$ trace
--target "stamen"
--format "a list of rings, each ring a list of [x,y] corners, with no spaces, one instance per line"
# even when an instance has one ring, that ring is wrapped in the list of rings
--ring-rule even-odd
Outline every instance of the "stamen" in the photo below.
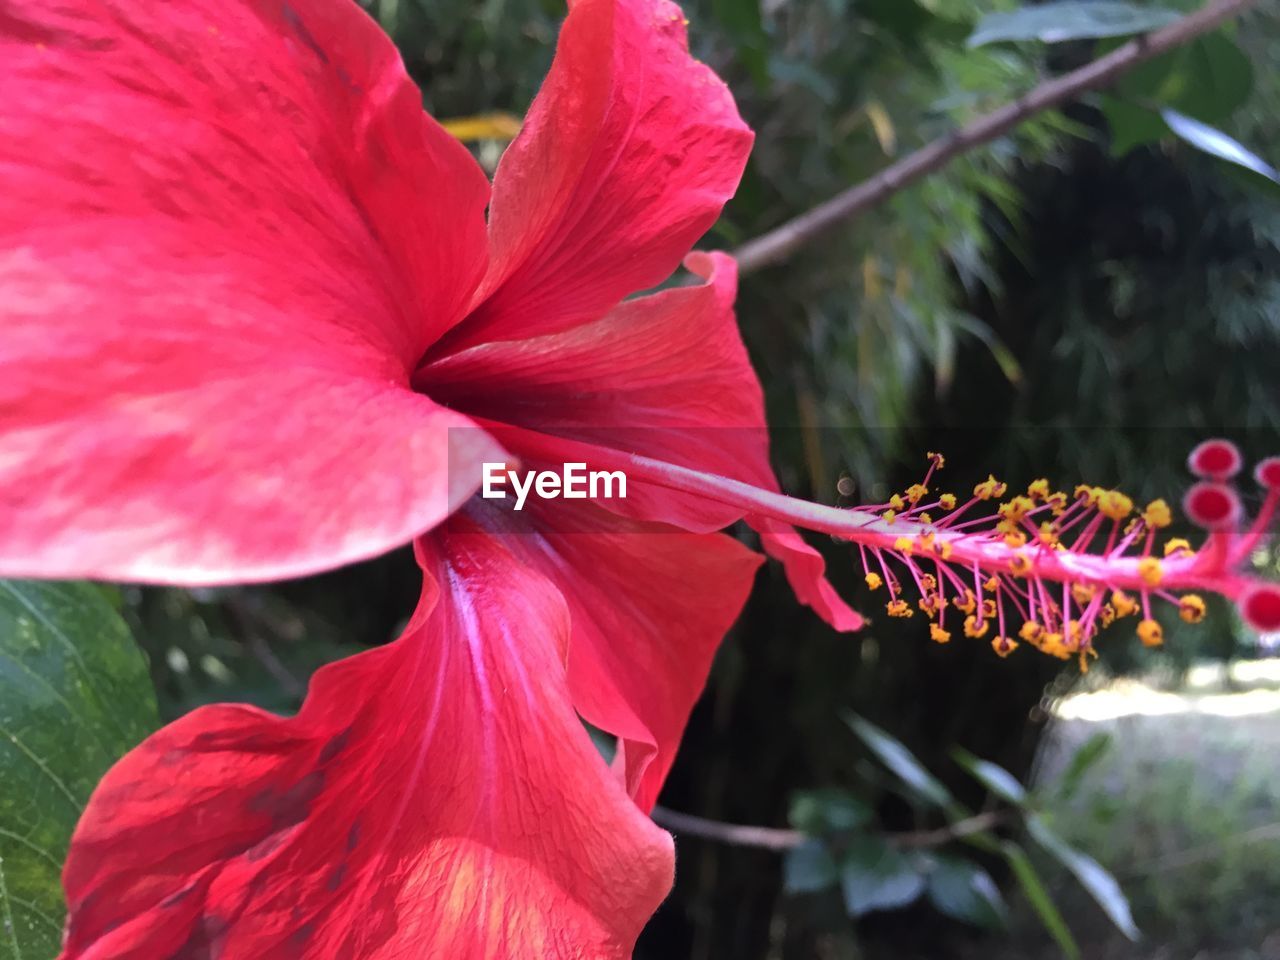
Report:
[[[1158,533],[1173,524],[1172,512],[1165,500],[1154,500],[1138,512],[1132,499],[1120,491],[1082,485],[1074,489],[1074,503],[1039,479],[1026,492],[1001,502],[1009,487],[993,475],[975,486],[973,498],[955,510],[955,497],[940,493],[935,504],[949,511],[936,522],[920,516],[920,504],[944,461],[933,453],[925,480],[875,507],[838,508],[804,501],[738,481],[634,454],[594,446],[580,456],[596,468],[619,469],[641,481],[730,505],[742,511],[749,524],[765,517],[858,545],[866,583],[871,590],[888,587],[886,611],[890,617],[910,618],[917,609],[902,596],[904,582],[914,583],[934,641],[945,644],[953,634],[943,623],[949,606],[961,613],[964,636],[988,639],[998,656],[1008,656],[1019,644],[1010,635],[1060,660],[1078,656],[1084,670],[1099,632],[1117,620],[1141,615],[1135,632],[1147,647],[1163,644],[1163,629],[1154,615],[1154,601],[1170,606],[1187,623],[1199,623],[1207,609],[1201,594],[1216,593],[1236,602],[1245,620],[1259,631],[1280,631],[1280,586],[1262,582],[1242,570],[1280,508],[1280,458],[1265,459],[1254,473],[1268,494],[1252,526],[1240,532],[1241,502],[1225,479],[1239,470],[1239,451],[1227,442],[1202,444],[1191,459],[1194,470],[1211,478],[1195,484],[1183,500],[1189,518],[1208,532],[1199,549],[1181,537],[1159,543]],[[1104,526],[1108,531],[1105,548],[1091,551],[1090,546]],[[1074,543],[1066,547],[1063,532],[1084,525]],[[985,502],[987,516],[957,519]],[[1022,620],[1016,631],[1005,628],[1008,615]],[[1056,520],[1040,521],[1035,514],[1049,509]],[[1060,600],[1051,599],[1051,584],[1061,584]],[[905,578],[894,574],[891,564],[907,570]],[[564,440],[556,440],[552,449],[563,450]]]

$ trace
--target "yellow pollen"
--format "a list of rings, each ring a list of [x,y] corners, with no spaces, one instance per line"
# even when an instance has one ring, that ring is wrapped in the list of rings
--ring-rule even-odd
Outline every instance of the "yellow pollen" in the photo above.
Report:
[[[908,556],[912,555],[913,547],[913,541],[908,536],[899,536],[894,543],[894,549]]]
[[[1038,536],[1040,542],[1048,546],[1056,546],[1059,542],[1059,536],[1056,526],[1050,522],[1045,522],[1040,525]]]
[[[939,498],[939,505],[942,510],[949,511],[955,508],[957,501],[955,495],[950,493],[944,493]]]
[[[964,632],[967,637],[976,638],[983,638],[988,632],[990,627],[990,623],[987,619],[979,622],[976,616],[970,615],[964,620]]]
[[[1008,657],[1019,645],[1019,643],[1006,636],[998,635],[992,639],[992,647],[995,653],[1002,658]]]
[[[987,592],[994,593],[998,590],[1000,583],[998,577],[993,575],[993,576],[983,583],[983,589]]]
[[[1006,546],[1015,549],[1025,546],[1027,542],[1027,535],[1022,531],[1011,531],[1004,535],[1003,540]]]
[[[1134,599],[1122,591],[1117,590],[1112,593],[1111,600],[1111,604],[1117,617],[1121,618],[1133,615],[1137,613],[1139,608]]]
[[[906,504],[901,495],[895,493],[890,498],[888,502],[891,509],[896,512],[900,512],[905,509]]]
[[[926,459],[931,460],[934,464],[936,469],[942,469],[945,465],[945,458],[941,453],[929,451],[926,455]]]
[[[922,484],[913,484],[905,491],[907,499],[914,505],[918,504],[921,499],[929,492],[927,487]]]
[[[870,590],[874,591],[879,589],[883,584],[883,580],[879,574],[872,572],[868,572],[865,577],[866,584]]]
[[[1063,641],[1062,633],[1046,632],[1041,637],[1040,649],[1045,653],[1063,660],[1068,659],[1072,651]]]
[[[924,524],[928,524],[932,523],[932,518],[930,513],[923,512],[918,515],[919,522]]]
[[[952,555],[953,549],[952,543],[946,539],[936,544],[935,551],[940,558],[945,561],[950,559]]]
[[[1072,586],[1071,591],[1073,599],[1081,606],[1087,605],[1096,595],[1097,591],[1097,587],[1093,585],[1076,583]]]
[[[988,479],[978,484],[974,487],[974,496],[982,500],[989,500],[1003,496],[1007,489],[1007,484],[998,481],[993,475],[989,474]]]
[[[1186,540],[1182,538],[1171,538],[1165,545],[1163,551],[1164,556],[1168,557],[1177,552],[1181,551],[1190,554],[1194,553],[1190,543]]]
[[[1079,669],[1082,674],[1087,674],[1089,670],[1089,657],[1096,658],[1098,655],[1095,649],[1091,647],[1085,647],[1080,650],[1079,655]]]
[[[997,614],[995,599],[987,598],[982,601],[982,606],[983,616],[986,618],[994,618]]]
[[[1172,512],[1167,502],[1163,499],[1157,499],[1150,502],[1143,512],[1142,517],[1149,528],[1160,529],[1170,526],[1173,521]]]
[[[1200,623],[1206,615],[1206,604],[1202,597],[1196,594],[1187,594],[1179,599],[1179,616],[1185,622],[1192,624]]]
[[[1087,506],[1091,507],[1096,506],[1099,497],[1103,492],[1101,488],[1092,486],[1085,484],[1081,484],[1076,486],[1074,493],[1075,498],[1084,502]]]
[[[1129,516],[1133,509],[1133,502],[1131,498],[1117,490],[1106,490],[1101,492],[1097,504],[1099,511],[1114,521],[1120,521]]]
[[[921,576],[921,585],[924,591],[930,593],[936,590],[937,584],[936,578],[931,574],[926,573]]]
[[[1163,633],[1160,624],[1152,619],[1144,619],[1138,624],[1137,634],[1145,647],[1157,647],[1163,644]]]
[[[914,612],[903,599],[895,599],[886,604],[886,610],[889,616],[897,618],[909,618],[913,616]]]
[[[1141,559],[1138,563],[1137,568],[1140,576],[1149,587],[1157,587],[1161,582],[1163,575],[1161,561],[1153,557],[1148,556]]]
[[[1041,478],[1033,481],[1028,487],[1027,492],[1027,496],[1034,500],[1042,500],[1047,499],[1050,495],[1051,490],[1047,479]]]
[[[998,512],[1000,516],[1014,523],[1020,522],[1034,507],[1034,503],[1029,497],[1015,496],[1007,502],[1000,505]]]
[[[1019,636],[1024,640],[1033,643],[1037,642],[1044,632],[1044,628],[1038,623],[1034,621],[1025,621],[1019,631]]]
[[[1060,515],[1064,512],[1068,502],[1068,498],[1066,494],[1062,492],[1055,492],[1046,497],[1045,501],[1051,508],[1052,513],[1056,516]]]
[[[1033,566],[1031,560],[1023,554],[1016,554],[1011,558],[1010,565],[1010,570],[1014,575],[1026,577],[1030,574]]]
[[[953,605],[959,610],[967,614],[972,614],[976,611],[977,601],[972,591],[966,589],[964,597],[953,601]]]
[[[895,521],[897,516],[897,512],[891,508],[890,510],[886,510],[882,516],[884,520],[887,524],[892,525]]]
[[[937,624],[930,624],[930,636],[936,642],[942,644],[949,642],[951,638],[951,633]]]

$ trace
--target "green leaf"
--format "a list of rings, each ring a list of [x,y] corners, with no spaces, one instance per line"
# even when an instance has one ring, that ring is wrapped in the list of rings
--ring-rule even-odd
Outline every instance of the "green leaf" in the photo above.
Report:
[[[944,807],[952,805],[954,801],[944,785],[934,777],[904,745],[881,728],[856,715],[848,715],[845,719],[853,730],[883,763],[908,787],[912,794],[936,806]]]
[[[1111,133],[1110,152],[1113,157],[1121,157],[1137,147],[1160,141],[1169,134],[1169,129],[1158,112],[1114,97],[1104,95],[1100,98],[1100,107]]]
[[[1120,78],[1116,86],[1118,96],[1129,103],[1154,109],[1171,108],[1207,123],[1221,122],[1247,101],[1253,89],[1253,68],[1249,57],[1229,38],[1220,32],[1200,37],[1188,44],[1138,66]]]
[[[1079,960],[1080,951],[1061,913],[1057,908],[1027,855],[1018,845],[1005,840],[1000,851],[1010,866],[1028,902],[1035,911],[1043,926],[1069,960]]]
[[[892,847],[882,838],[877,836],[859,836],[847,848],[840,870],[840,881],[847,913],[855,918],[872,911],[894,909],[906,906],[918,898],[926,886],[920,861]]]
[[[953,918],[981,927],[994,928],[1004,925],[1007,908],[991,876],[980,867],[970,862],[951,857],[937,857],[927,878],[926,893],[929,900],[941,912]]]
[[[1029,816],[1026,821],[1029,834],[1042,848],[1067,868],[1104,911],[1116,927],[1128,938],[1135,941],[1142,936],[1133,920],[1128,901],[1114,877],[1092,858],[1068,845],[1052,831],[1044,820],[1037,816]]]
[[[1024,787],[1011,773],[994,763],[977,757],[961,749],[956,749],[952,755],[958,764],[983,784],[990,792],[1012,804],[1020,806],[1026,803],[1028,796]]]
[[[1098,732],[1089,737],[1074,753],[1059,779],[1057,791],[1061,798],[1068,799],[1074,796],[1088,771],[1092,769],[1111,748],[1112,738],[1110,734],[1105,732]]]
[[[1175,10],[1107,0],[1060,0],[1053,3],[1023,7],[1013,11],[991,13],[981,19],[966,43],[972,48],[995,42],[1036,40],[1051,43],[1074,40],[1126,36],[1146,32],[1170,24],[1181,17]]]
[[[1165,109],[1160,113],[1171,130],[1188,144],[1203,152],[1257,173],[1276,183],[1280,183],[1280,172],[1241,144],[1218,129],[1170,109]]]
[[[159,724],[147,668],[125,625],[103,591],[95,585],[0,581],[0,783],[5,784],[0,796],[0,960],[44,960],[59,953],[64,908],[59,876],[71,832],[95,784],[109,766]]]
[[[810,834],[825,834],[854,830],[868,823],[872,817],[872,811],[864,801],[844,790],[838,789],[821,789],[798,792],[793,795],[789,813],[789,821],[794,828]]]
[[[783,866],[784,888],[787,893],[797,894],[817,892],[835,886],[839,879],[839,871],[827,846],[819,840],[810,840],[791,850],[785,856]]]
[[[763,88],[769,84],[768,38],[762,17],[759,0],[712,0],[711,5],[712,14],[732,39],[739,58],[752,74],[752,79]]]

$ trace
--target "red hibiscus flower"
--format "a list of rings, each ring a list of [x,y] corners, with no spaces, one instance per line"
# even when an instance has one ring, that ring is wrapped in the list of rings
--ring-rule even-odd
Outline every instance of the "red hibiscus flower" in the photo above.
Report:
[[[1038,481],[987,520],[971,514],[1006,491],[993,477],[963,504],[923,482],[877,506],[839,511],[782,496],[767,464],[760,392],[733,323],[734,265],[727,256],[687,253],[735,189],[751,140],[722,84],[687,54],[681,13],[663,0],[575,0],[547,80],[491,185],[469,155],[427,116],[390,43],[350,0],[190,0],[10,0],[0,11],[0,231],[0,571],[8,575],[88,576],[195,584],[267,579],[316,571],[413,541],[425,576],[421,604],[399,641],[319,671],[300,714],[287,720],[242,705],[201,708],[151,737],[106,775],[77,830],[64,874],[70,912],[63,960],[358,960],[624,957],[672,881],[672,839],[647,819],[716,646],[742,605],[760,558],[717,530],[745,516],[803,600],[841,630],[861,623],[823,579],[822,561],[790,524],[842,537],[860,549],[869,587],[886,589],[890,616],[913,615],[903,593],[914,585],[936,641],[947,642],[949,616],[1006,656],[1019,638],[1054,656],[1088,655],[1099,627],[1141,611],[1142,640],[1159,642],[1152,599],[1172,601],[1187,620],[1204,614],[1197,588],[1233,596],[1252,623],[1280,626],[1280,593],[1237,572],[1280,504],[1278,462],[1257,469],[1268,496],[1252,530],[1236,532],[1238,454],[1222,444],[1198,452],[1188,512],[1211,531],[1201,551],[1179,540],[1154,551],[1170,509],[1084,486],[1072,499]],[[484,462],[621,467],[632,481],[627,500],[533,501],[520,513],[475,496]],[[612,770],[594,750],[581,719],[618,737]],[[702,283],[623,300],[666,280],[683,260]]]
[[[418,612],[398,642],[321,670],[294,719],[236,705],[202,708],[155,734],[105,776],[76,832],[64,876],[70,912],[64,958],[622,958],[672,882],[672,839],[647,819],[717,645],[743,604],[759,558],[718,530],[746,511],[638,480],[624,502],[533,502],[519,515],[474,497],[484,461],[564,462],[611,447],[776,488],[765,456],[761,394],[734,325],[735,266],[727,256],[694,254],[687,263],[702,283],[624,301],[670,277],[735,189],[752,139],[722,83],[688,55],[680,10],[663,0],[579,0],[571,5],[550,74],[491,185],[473,159],[428,116],[391,43],[351,0],[151,2],[18,0],[0,10],[0,75],[4,79],[0,278],[0,567],[7,575],[90,576],[199,585],[299,575],[379,553],[414,538],[426,585]],[[823,580],[821,560],[783,522],[752,518],[803,598],[840,629],[860,623]],[[579,718],[618,736],[613,771],[599,758]]]

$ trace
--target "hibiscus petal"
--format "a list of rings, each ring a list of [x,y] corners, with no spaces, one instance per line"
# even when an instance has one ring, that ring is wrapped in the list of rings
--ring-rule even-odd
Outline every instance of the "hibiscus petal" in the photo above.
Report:
[[[733,312],[737,267],[727,255],[696,253],[687,258],[688,267],[707,282],[624,302],[599,321],[556,334],[485,344],[421,368],[415,381],[440,401],[481,421],[508,450],[545,463],[593,460],[593,450],[606,447],[778,489],[769,461],[762,392],[739,334]],[[786,525],[748,520],[761,532],[765,551],[782,562],[798,597],[838,630],[855,630],[863,623],[826,581],[824,559]],[[636,518],[662,521],[696,531],[720,530],[741,517],[740,509],[630,479],[627,500],[601,501],[602,505]]]
[[[0,569],[9,574],[90,575],[196,582],[296,575],[380,552],[438,522],[468,491],[449,484],[446,460],[470,461],[496,449],[488,440],[449,445],[448,429],[468,422],[410,393],[407,377],[427,345],[465,309],[487,263],[484,217],[488,183],[468,153],[425,114],[392,44],[351,0],[197,0],[171,5],[119,0],[66,4],[13,0],[0,12],[0,172]]]
[[[727,535],[690,533],[666,526],[629,520],[591,504],[548,500],[530,504],[519,516],[489,505],[479,516],[526,563],[556,584],[568,605],[570,615],[569,680],[575,707],[589,723],[619,737],[619,763],[629,792],[643,811],[652,807],[674,759],[691,710],[703,689],[717,648],[744,605],[762,558]]]
[[[623,298],[667,279],[735,191],[753,139],[726,88],[710,69],[689,56],[682,12],[668,0],[572,0],[550,72],[528,114],[521,133],[504,154],[495,178],[489,228],[492,259],[475,311],[436,348],[438,356],[478,343],[555,332],[598,318]]]
[[[397,960],[401,957],[591,959],[629,958],[637,933],[670,887],[673,870],[672,840],[637,809],[599,756],[572,708],[564,661],[569,617],[563,599],[544,577],[523,565],[497,540],[455,517],[447,532],[419,542],[427,579],[422,607],[399,642],[321,670],[298,717],[286,720],[246,707],[219,706],[198,710],[153,736],[107,773],[77,830],[64,876],[71,914],[63,960],[154,960],[158,957],[222,956],[239,960]]]

